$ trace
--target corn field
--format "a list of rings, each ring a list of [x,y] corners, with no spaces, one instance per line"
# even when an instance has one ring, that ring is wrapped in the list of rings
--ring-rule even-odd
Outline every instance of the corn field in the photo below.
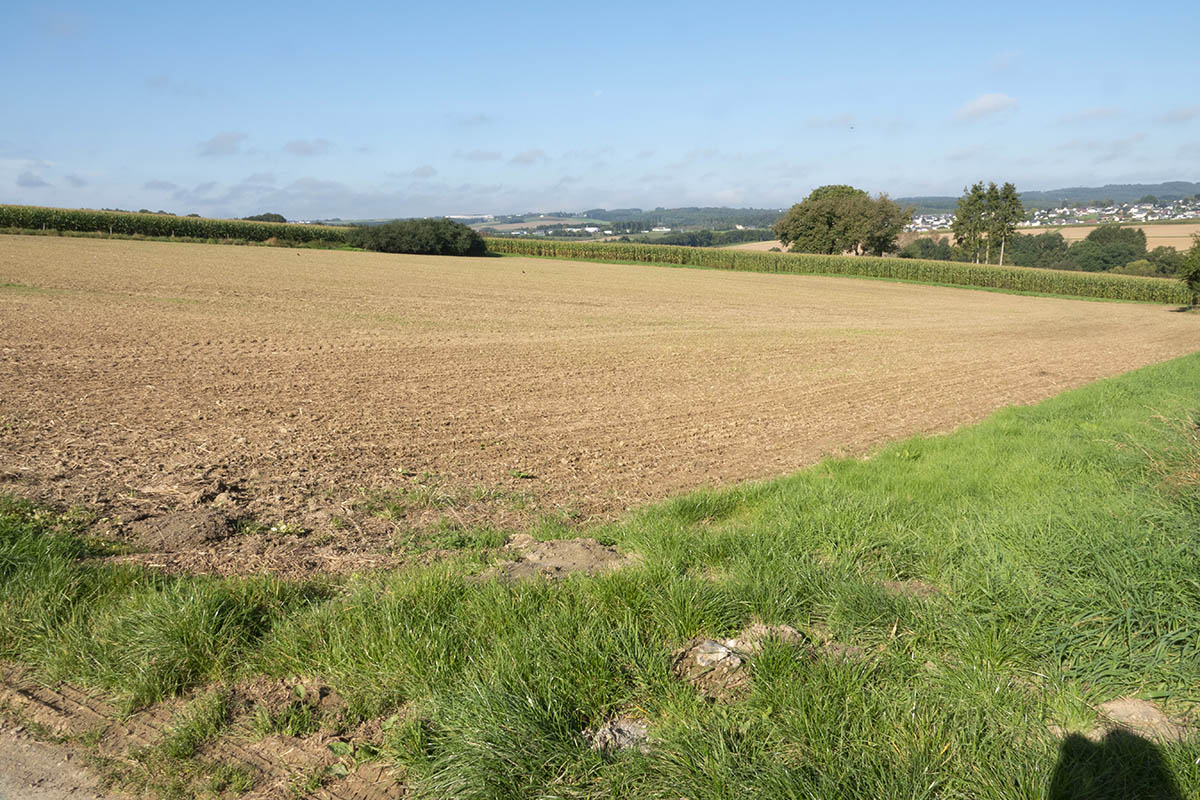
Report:
[[[1008,267],[928,260],[762,252],[611,242],[566,242],[531,239],[487,238],[488,250],[497,253],[560,258],[684,265],[741,271],[885,278],[920,282],[1070,296],[1186,305],[1192,302],[1192,294],[1182,281],[1166,278],[1152,278],[1019,267]]]
[[[338,244],[346,242],[349,228],[219,219],[110,211],[77,210],[22,206],[0,205],[0,229],[69,231],[74,232],[94,232],[123,235],[138,235],[150,237],[182,237],[200,239],[232,239],[261,242],[273,238],[296,242],[321,241]]]

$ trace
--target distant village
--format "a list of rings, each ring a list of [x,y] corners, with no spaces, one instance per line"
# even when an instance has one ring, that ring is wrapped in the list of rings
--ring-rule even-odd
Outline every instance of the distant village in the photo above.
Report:
[[[1193,197],[1167,202],[1152,201],[1148,198],[1136,203],[1078,206],[1034,210],[1018,227],[1035,228],[1082,224],[1093,225],[1111,223],[1144,223],[1200,219],[1200,198]],[[949,229],[955,220],[955,214],[951,212],[915,215],[912,221],[904,230],[916,232],[929,232]]]

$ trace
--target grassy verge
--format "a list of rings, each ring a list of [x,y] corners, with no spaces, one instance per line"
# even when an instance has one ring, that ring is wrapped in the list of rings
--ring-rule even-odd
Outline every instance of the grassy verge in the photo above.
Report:
[[[345,723],[400,714],[383,732],[379,753],[404,767],[415,796],[466,798],[567,797],[1043,798],[1063,753],[1047,725],[1085,731],[1096,722],[1095,704],[1123,695],[1153,698],[1176,716],[1194,715],[1200,696],[1200,439],[1196,426],[1200,353],[1092,385],[1029,408],[1012,408],[952,435],[897,442],[865,460],[832,460],[776,481],[694,493],[587,533],[642,554],[640,565],[595,578],[509,583],[479,577],[477,557],[318,585],[251,579],[170,578],[94,562],[103,547],[75,537],[69,520],[10,500],[0,511],[0,656],[33,665],[42,676],[97,689],[135,707],[218,681],[301,674],[326,680],[346,700]],[[672,673],[672,652],[694,636],[731,637],[753,620],[792,625],[812,640],[861,647],[852,659],[810,658],[796,646],[772,641],[750,662],[748,694],[736,702],[709,702]],[[583,732],[621,714],[644,719],[652,731],[649,750],[604,755],[589,748]],[[1200,791],[1200,740],[1157,752],[1184,797]],[[169,744],[183,754],[220,714],[199,711]],[[925,598],[888,591],[888,581],[920,581],[938,590]],[[1133,792],[1056,797],[1150,797]],[[576,535],[569,529],[546,528],[542,536]]]

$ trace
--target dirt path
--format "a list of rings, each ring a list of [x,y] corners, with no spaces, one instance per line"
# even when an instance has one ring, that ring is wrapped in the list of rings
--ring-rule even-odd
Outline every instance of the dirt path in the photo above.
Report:
[[[36,741],[25,734],[23,726],[13,727],[0,722],[0,800],[113,800],[126,796],[103,793],[98,789],[96,778],[81,766],[75,753],[68,748]]]
[[[688,489],[788,473],[830,455],[858,455],[896,437],[952,430],[1010,404],[1029,404],[1084,383],[1200,349],[1200,318],[1156,306],[1041,298],[875,281],[505,258],[469,259],[3,235],[0,239],[0,489],[94,509],[123,523],[173,509],[217,506],[256,517],[263,526],[226,540],[235,550],[198,546],[187,553],[150,553],[147,562],[178,569],[312,572],[396,564],[394,545],[415,527],[519,526],[549,513],[599,518]]]

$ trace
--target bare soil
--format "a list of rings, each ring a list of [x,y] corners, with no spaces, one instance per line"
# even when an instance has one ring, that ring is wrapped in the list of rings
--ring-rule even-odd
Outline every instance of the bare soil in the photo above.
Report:
[[[231,726],[217,738],[204,744],[197,754],[199,763],[236,765],[252,775],[252,788],[241,796],[251,800],[285,800],[299,796],[330,800],[396,800],[405,794],[400,777],[381,762],[354,758],[356,745],[379,745],[380,729],[376,722],[342,734],[331,732],[330,719],[340,707],[340,697],[312,681],[273,681],[264,679],[234,688],[231,697]],[[0,749],[0,793],[6,788],[5,780],[45,787],[46,795],[35,795],[28,788],[12,793],[13,799],[31,797],[112,800],[126,795],[103,792],[102,784],[109,781],[138,783],[161,757],[143,755],[159,744],[174,725],[184,700],[174,700],[125,716],[107,704],[69,685],[45,686],[14,665],[0,664],[0,724],[7,726],[7,732],[0,732],[0,743],[16,734],[18,743],[30,738],[23,733],[28,727],[62,743],[35,741],[16,750]],[[321,727],[303,735],[256,732],[253,717],[260,706],[275,713],[298,698],[313,711]],[[341,742],[343,756],[329,746]]]
[[[101,790],[97,778],[83,767],[77,754],[72,748],[36,740],[28,735],[23,724],[7,725],[0,721],[0,800],[114,800],[125,795],[115,795]]]
[[[302,574],[397,566],[427,547],[414,532],[524,525],[547,514],[576,521],[610,517],[632,506],[690,489],[787,473],[830,455],[860,455],[897,436],[948,431],[1011,404],[1030,404],[1075,386],[1200,349],[1200,318],[1156,306],[1039,298],[872,281],[505,258],[471,259],[65,238],[0,236],[0,489],[66,505],[83,504],[106,519],[98,530],[123,537],[138,552],[125,558],[176,570]]]

